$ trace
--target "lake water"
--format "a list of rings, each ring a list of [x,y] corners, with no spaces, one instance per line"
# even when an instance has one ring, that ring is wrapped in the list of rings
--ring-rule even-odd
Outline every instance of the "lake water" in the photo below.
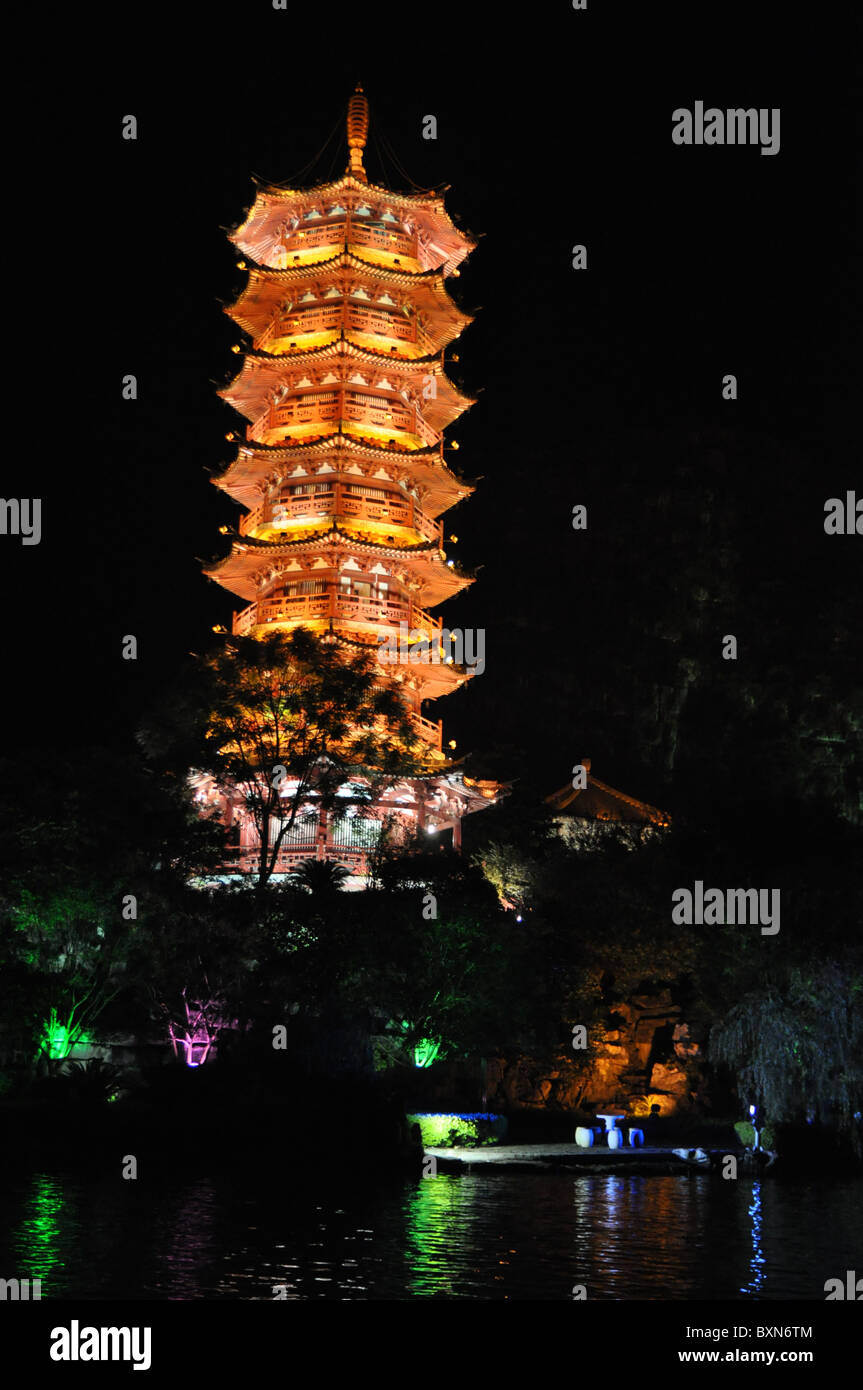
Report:
[[[238,1171],[160,1182],[82,1179],[81,1174],[44,1171],[3,1185],[0,1207],[0,1277],[42,1278],[42,1297],[180,1300],[271,1300],[278,1285],[293,1299],[401,1300],[413,1298],[571,1300],[574,1285],[585,1284],[590,1300],[824,1300],[824,1281],[859,1267],[863,1242],[863,1182],[726,1181],[709,1175],[649,1176],[489,1171],[373,1181],[352,1172],[343,1180],[288,1171],[278,1177],[244,1179]]]

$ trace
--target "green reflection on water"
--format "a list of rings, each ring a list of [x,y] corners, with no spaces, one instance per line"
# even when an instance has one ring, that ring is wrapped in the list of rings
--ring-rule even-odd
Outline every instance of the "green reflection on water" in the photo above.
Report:
[[[467,1220],[475,1191],[474,1184],[457,1174],[439,1174],[433,1177],[419,1179],[408,1199],[406,1213],[406,1288],[408,1293],[427,1297],[432,1295],[459,1296],[452,1282],[452,1232],[459,1232],[459,1243],[463,1246],[468,1234]]]
[[[28,1277],[46,1280],[53,1270],[63,1263],[57,1247],[60,1239],[61,1217],[66,1201],[61,1180],[53,1176],[35,1174],[25,1201],[23,1215],[16,1233],[15,1245],[20,1254],[21,1263]]]

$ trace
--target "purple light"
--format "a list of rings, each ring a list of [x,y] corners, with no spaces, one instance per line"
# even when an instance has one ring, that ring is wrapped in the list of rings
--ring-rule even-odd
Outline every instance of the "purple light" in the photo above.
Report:
[[[175,1056],[180,1056],[187,1066],[195,1068],[203,1066],[214,1051],[218,1035],[227,1028],[237,1028],[237,1020],[232,1020],[225,1011],[224,1004],[216,998],[204,1001],[187,999],[183,990],[182,1018],[180,1012],[168,1021],[168,1033]]]

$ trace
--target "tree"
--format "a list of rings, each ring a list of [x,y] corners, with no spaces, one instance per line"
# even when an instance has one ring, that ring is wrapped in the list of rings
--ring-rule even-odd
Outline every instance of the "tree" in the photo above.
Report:
[[[288,881],[291,886],[302,888],[319,896],[328,897],[343,888],[347,879],[351,876],[349,869],[333,860],[307,859],[299,864],[289,877]]]
[[[859,1129],[855,1118],[860,1112],[863,1083],[863,975],[832,960],[808,969],[793,967],[745,995],[710,1032],[710,1055],[714,1061],[728,1065],[734,1071],[740,1096],[760,1105],[771,1122],[781,1124],[815,1118],[850,1136],[859,1149]]]
[[[289,633],[275,632],[259,638],[230,637],[219,652],[203,661],[197,712],[188,706],[172,732],[170,711],[160,711],[142,732],[144,747],[164,754],[165,745],[192,750],[188,721],[198,719],[201,734],[194,757],[197,772],[209,773],[220,788],[239,790],[259,836],[257,887],[265,887],[275,869],[282,844],[304,815],[339,814],[348,801],[374,806],[387,788],[402,778],[429,772],[431,757],[419,739],[397,687],[385,682],[372,652],[347,653],[334,642],[300,628]]]
[[[97,895],[108,901],[116,894],[145,893],[154,882],[174,875],[180,880],[215,863],[212,827],[199,817],[183,777],[145,766],[139,752],[90,747],[56,753],[51,744],[44,749],[21,749],[17,758],[0,760],[0,889],[12,903],[23,889],[30,890],[41,901],[54,892],[61,899],[74,884],[87,896]]]
[[[119,907],[77,886],[63,892],[51,890],[39,896],[26,889],[8,913],[3,952],[20,1006],[24,1009],[23,1032],[35,1050],[35,1060],[57,1061],[67,1058],[74,1044],[85,1038],[123,984],[123,968],[129,925],[121,920]]]
[[[130,976],[125,967],[142,919],[157,913],[172,885],[213,861],[212,829],[190,814],[193,808],[181,781],[154,775],[134,752],[93,747],[57,753],[50,747],[20,750],[17,760],[5,760],[0,771],[0,1022],[5,1056],[35,1055],[41,1064],[61,1061],[98,1026],[109,1033],[121,1017],[126,1021]]]
[[[223,888],[208,890],[183,887],[163,903],[163,911],[147,920],[138,936],[129,966],[143,1001],[149,1008],[151,1017],[163,1024],[175,1054],[194,1067],[204,1064],[221,1035],[248,1022],[250,985],[259,945],[257,930],[243,891]]]

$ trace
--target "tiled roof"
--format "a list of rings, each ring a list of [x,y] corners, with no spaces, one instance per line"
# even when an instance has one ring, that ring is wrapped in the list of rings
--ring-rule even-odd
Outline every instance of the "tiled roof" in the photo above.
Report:
[[[578,819],[632,822],[645,822],[664,825],[671,823],[668,813],[607,785],[595,778],[588,771],[586,788],[577,789],[568,784],[546,798],[546,802],[556,810]]]

